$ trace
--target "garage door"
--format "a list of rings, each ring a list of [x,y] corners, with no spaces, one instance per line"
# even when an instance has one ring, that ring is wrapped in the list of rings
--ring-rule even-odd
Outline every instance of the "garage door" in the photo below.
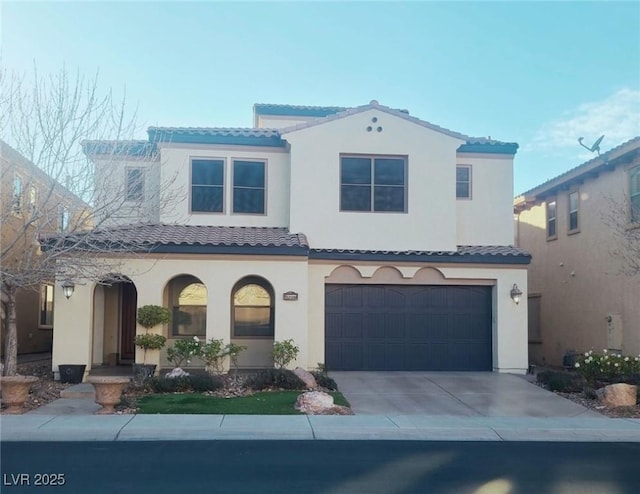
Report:
[[[492,369],[492,287],[473,286],[343,285],[325,285],[325,362],[329,370],[365,370],[488,371]]]

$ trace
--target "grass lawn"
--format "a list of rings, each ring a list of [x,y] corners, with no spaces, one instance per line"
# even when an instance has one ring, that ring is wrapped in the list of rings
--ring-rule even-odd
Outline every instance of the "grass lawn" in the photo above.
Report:
[[[250,396],[231,398],[210,397],[195,393],[149,395],[141,398],[138,402],[138,413],[143,414],[246,414],[269,415],[279,415],[300,414],[294,407],[297,397],[303,392],[299,391],[274,391],[272,392],[261,392]],[[330,392],[336,405],[350,406],[340,392]]]

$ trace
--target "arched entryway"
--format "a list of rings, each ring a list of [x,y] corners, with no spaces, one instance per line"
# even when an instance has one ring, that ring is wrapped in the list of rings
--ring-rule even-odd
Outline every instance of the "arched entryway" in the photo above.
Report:
[[[135,348],[137,297],[137,290],[134,283],[127,277],[123,275],[112,275],[97,284],[94,291],[93,350],[92,361],[94,366],[99,365],[109,365],[128,364],[135,361]]]
[[[273,366],[272,353],[275,330],[275,300],[273,287],[266,279],[256,276],[247,276],[238,281],[234,286],[231,295],[231,342],[248,347],[239,355],[238,364],[240,368],[258,368],[269,367]]]

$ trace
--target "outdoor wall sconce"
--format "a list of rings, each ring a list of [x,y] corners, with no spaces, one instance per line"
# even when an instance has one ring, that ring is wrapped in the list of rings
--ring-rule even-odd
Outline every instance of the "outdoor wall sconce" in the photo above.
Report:
[[[288,301],[297,301],[298,299],[298,293],[297,293],[293,291],[289,291],[284,293],[283,294],[283,300]]]
[[[514,283],[512,288],[510,292],[510,296],[517,306],[519,303],[523,292],[518,288],[517,284]]]
[[[62,285],[63,292],[64,296],[68,299],[71,297],[74,292],[75,286],[72,281],[68,280],[65,280]]]

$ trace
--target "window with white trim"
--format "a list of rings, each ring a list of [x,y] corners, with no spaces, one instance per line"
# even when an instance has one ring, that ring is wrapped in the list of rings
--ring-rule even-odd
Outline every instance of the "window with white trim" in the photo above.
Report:
[[[22,179],[19,175],[15,174],[13,182],[13,209],[18,212],[22,206],[22,200],[23,188]]]
[[[220,213],[224,212],[224,168],[225,162],[221,159],[191,159],[191,212],[211,212]]]
[[[630,213],[632,222],[640,222],[640,166],[636,166],[630,170],[629,176],[630,178]]]
[[[256,214],[265,214],[266,206],[266,167],[264,161],[246,160],[233,160],[233,213]]]
[[[575,191],[568,195],[568,215],[569,223],[568,233],[578,232],[579,228],[579,192]]]
[[[368,156],[345,156],[340,157],[340,211],[386,212],[407,212],[406,175],[407,159],[402,157]]]
[[[456,167],[456,198],[461,199],[471,199],[471,165],[460,165]]]
[[[557,225],[556,216],[557,212],[556,207],[556,200],[548,202],[547,201],[546,208],[547,236],[548,239],[556,238],[557,234]]]
[[[125,201],[140,201],[144,199],[144,169],[140,167],[127,167],[125,171]]]
[[[60,232],[66,232],[69,227],[69,220],[70,216],[69,213],[69,209],[65,206],[60,206],[59,211],[58,228]]]

